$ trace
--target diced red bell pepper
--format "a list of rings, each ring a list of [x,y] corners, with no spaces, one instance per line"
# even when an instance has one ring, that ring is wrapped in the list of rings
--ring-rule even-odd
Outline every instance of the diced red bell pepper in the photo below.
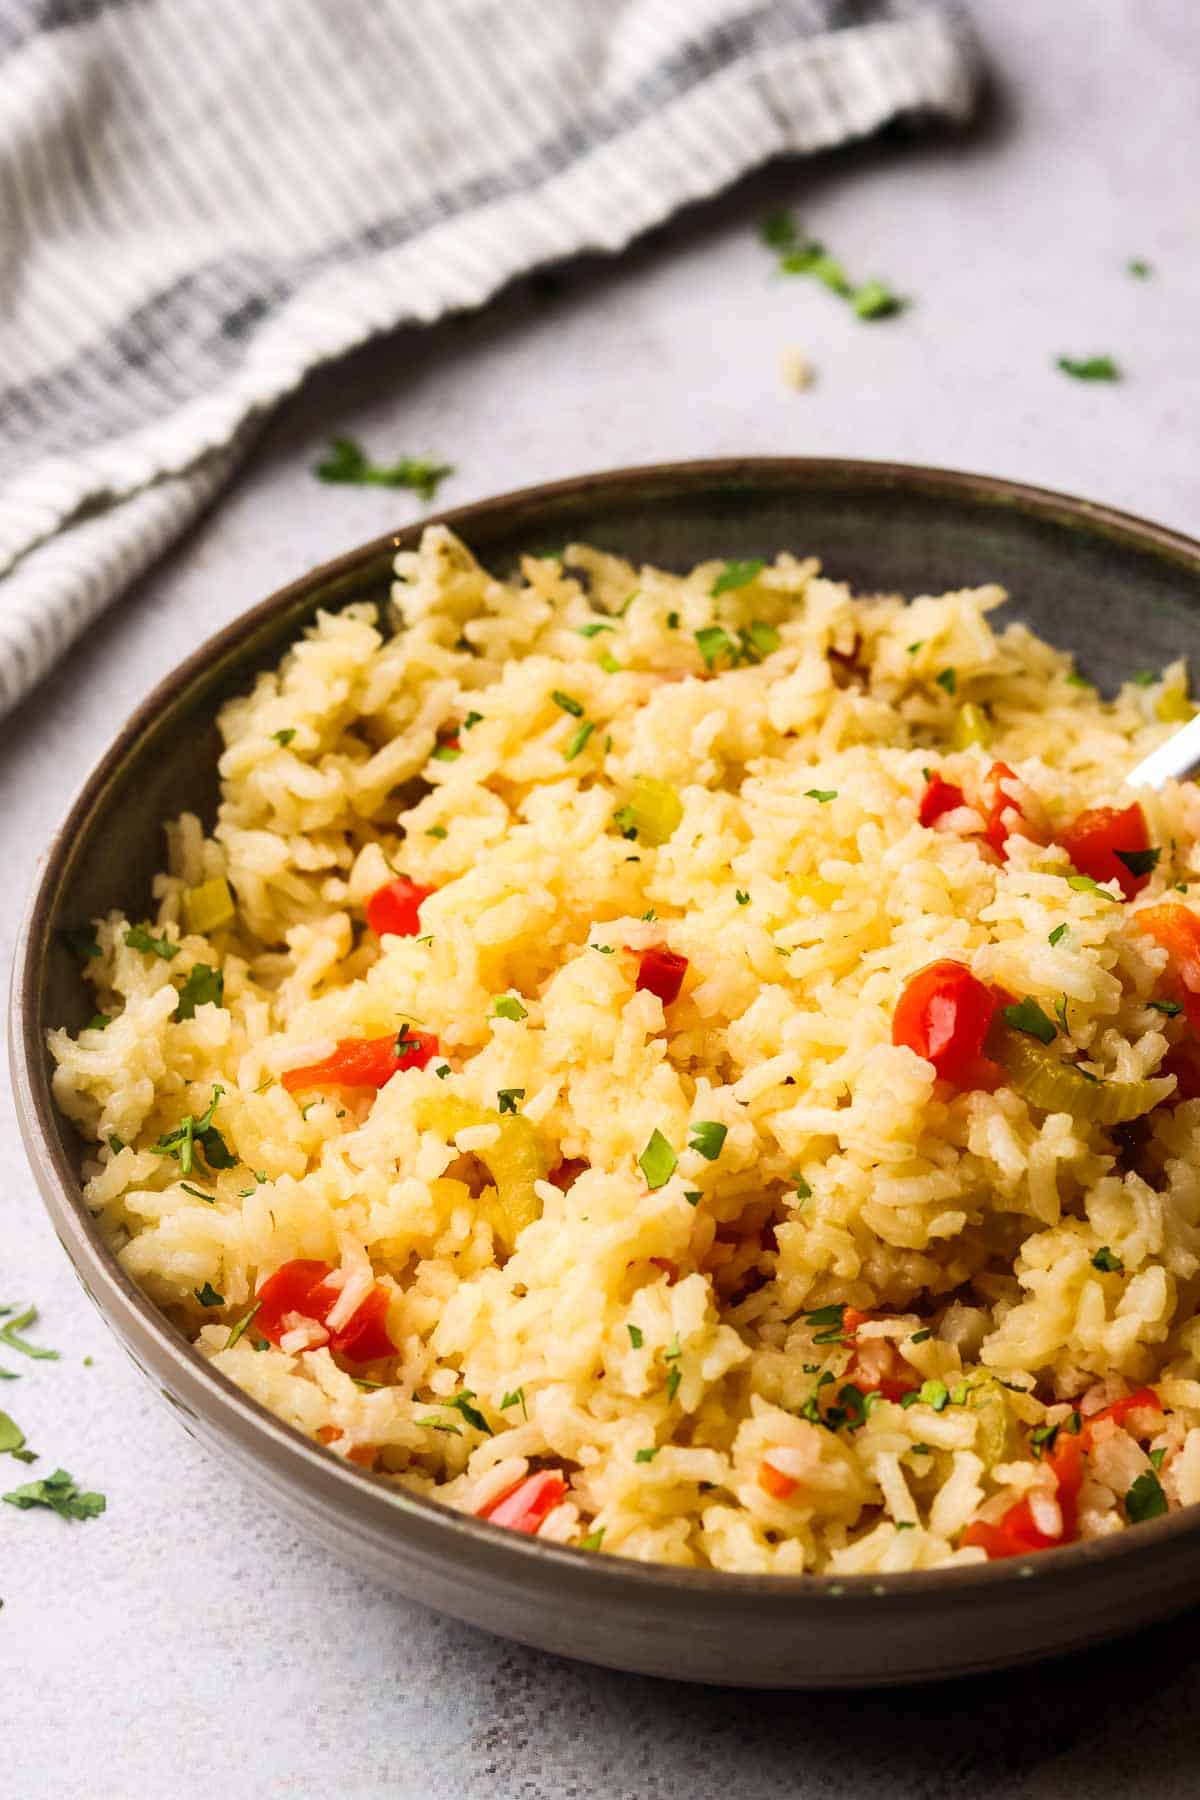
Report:
[[[896,1345],[890,1339],[867,1339],[855,1347],[843,1379],[859,1387],[864,1393],[877,1392],[886,1400],[896,1401],[921,1385]]]
[[[529,1475],[479,1510],[478,1516],[528,1535],[536,1535],[545,1519],[566,1494],[567,1482],[557,1471],[545,1470]]]
[[[1117,881],[1126,900],[1131,900],[1149,881],[1150,873],[1136,873],[1121,859],[1120,852],[1134,854],[1150,850],[1149,832],[1144,814],[1137,801],[1124,808],[1100,807],[1085,810],[1062,832],[1060,840],[1076,870],[1098,882]]]
[[[366,916],[370,927],[379,938],[386,934],[400,936],[419,935],[421,930],[419,911],[421,904],[437,889],[418,885],[403,877],[399,877],[374,892],[366,903]]]
[[[982,1055],[983,1045],[998,1005],[994,991],[976,978],[965,964],[944,958],[920,970],[910,978],[899,999],[893,1017],[893,1044],[907,1047],[932,1064],[938,1076],[961,1087],[984,1087],[994,1085],[995,1070]]]
[[[921,798],[918,814],[919,823],[929,828],[941,816],[966,804],[962,788],[943,779],[941,775],[935,772],[930,777]]]
[[[776,1468],[768,1459],[764,1458],[760,1463],[757,1478],[760,1487],[773,1498],[783,1500],[790,1498],[800,1484],[795,1478]]]
[[[329,1315],[340,1296],[340,1288],[328,1284],[333,1272],[332,1265],[312,1259],[294,1259],[278,1268],[257,1291],[258,1308],[252,1328],[277,1346],[288,1328],[284,1322],[291,1314],[299,1314],[325,1327]],[[344,1325],[330,1333],[329,1348],[353,1361],[365,1362],[396,1354],[386,1328],[388,1291],[377,1283]]]
[[[984,780],[982,797],[985,809],[985,839],[1002,859],[1006,856],[1007,838],[1017,832],[1027,836],[1035,835],[1018,800],[1008,791],[1006,785],[1017,779],[1015,772],[1004,762],[996,762],[990,768]]]
[[[381,1088],[398,1072],[410,1068],[424,1068],[440,1050],[436,1036],[406,1026],[402,1033],[393,1033],[380,1038],[339,1040],[333,1053],[322,1061],[283,1072],[282,1084],[290,1093],[305,1088],[335,1086]],[[402,1035],[404,1051],[398,1055],[397,1045]]]
[[[1200,917],[1179,903],[1164,903],[1143,909],[1134,915],[1134,922],[1169,952],[1169,972],[1179,984],[1184,1007],[1193,1030],[1200,1032]]]
[[[636,989],[649,991],[656,995],[665,1007],[677,1000],[688,966],[688,958],[662,946],[652,946],[640,952]]]
[[[1109,1419],[1119,1426],[1124,1426],[1127,1418],[1133,1411],[1148,1410],[1161,1413],[1163,1409],[1160,1399],[1153,1389],[1145,1387],[1121,1398],[1100,1410],[1085,1421],[1082,1434],[1085,1439],[1086,1447],[1090,1447],[1090,1434],[1098,1423]]]

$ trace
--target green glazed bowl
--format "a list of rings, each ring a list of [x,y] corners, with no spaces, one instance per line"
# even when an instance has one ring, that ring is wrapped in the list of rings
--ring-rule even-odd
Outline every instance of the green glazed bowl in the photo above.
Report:
[[[218,708],[276,660],[317,609],[386,595],[393,551],[416,544],[421,525],[366,545],[279,591],[201,647],[133,715],[89,778],[47,851],[16,951],[11,1022],[13,1081],[26,1150],[57,1233],[85,1288],[133,1358],[210,1449],[362,1573],[399,1592],[509,1638],[608,1666],[696,1681],[796,1688],[865,1685],[975,1673],[1081,1646],[1160,1617],[1200,1598],[1200,1507],[1172,1515],[1107,1539],[982,1567],[880,1577],[756,1577],[662,1567],[540,1543],[401,1490],[318,1447],[259,1407],[198,1355],[116,1265],[80,1198],[81,1143],[52,1104],[45,1036],[51,1026],[81,1027],[93,1009],[57,931],[115,906],[141,915],[163,855],[161,821],[187,807],[211,821],[217,800]],[[1195,649],[1200,641],[1200,543],[1078,499],[994,479],[897,465],[843,461],[743,459],[617,471],[518,492],[441,515],[486,563],[502,571],[522,550],[545,551],[575,539],[678,570],[705,558],[818,553],[829,573],[868,590],[934,593],[994,579],[1012,592],[1011,614],[1075,653],[1100,685]]]

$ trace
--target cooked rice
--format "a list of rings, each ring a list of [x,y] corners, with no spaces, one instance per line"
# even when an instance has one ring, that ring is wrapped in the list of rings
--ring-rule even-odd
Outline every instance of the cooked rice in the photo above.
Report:
[[[1052,1013],[1066,995],[1071,1045],[1104,1078],[1152,1077],[1187,1025],[1146,1005],[1162,985],[1166,953],[1130,922],[1140,908],[1194,879],[1200,796],[1190,784],[1140,796],[1162,860],[1135,903],[1069,884],[1066,851],[1014,836],[999,862],[969,806],[925,829],[916,819],[928,764],[972,793],[995,757],[1008,762],[1056,822],[1121,797],[1122,773],[1163,738],[1186,681],[1181,664],[1107,702],[1072,676],[1071,659],[1016,624],[993,630],[998,587],[913,599],[859,597],[790,555],[759,571],[705,564],[683,578],[577,546],[496,580],[443,528],[396,563],[394,634],[367,603],[321,616],[279,666],[223,709],[220,814],[211,835],[189,814],[170,824],[152,931],[180,945],[171,959],[127,945],[124,916],[102,918],[87,973],[108,1028],[51,1033],[57,1100],[93,1145],[84,1192],[122,1264],[219,1370],[299,1430],[456,1509],[479,1512],[532,1469],[560,1468],[570,1482],[541,1535],[646,1560],[775,1573],[894,1571],[982,1561],[960,1532],[1028,1494],[1053,1526],[1054,1482],[1032,1434],[1153,1381],[1166,1410],[1153,1436],[1099,1426],[1081,1495],[1080,1535],[1123,1529],[1127,1489],[1155,1463],[1170,1506],[1200,1501],[1199,1102],[1177,1103],[1165,1078],[1138,1139],[1028,1104],[1010,1085],[958,1093],[892,1037],[892,1011],[908,976],[945,956]],[[324,1259],[361,1295],[383,1281],[395,1358],[360,1372],[299,1321],[280,1349],[232,1332],[267,1276],[293,1258]],[[287,1092],[281,1073],[403,1024],[437,1034],[443,1055],[382,1087]],[[529,1222],[509,1246],[485,1162],[510,1129],[496,1097],[516,1090],[545,1169],[585,1164],[568,1188],[538,1179]],[[883,1398],[839,1428],[823,1410],[871,1339],[890,1339],[925,1397],[905,1406]],[[364,902],[398,871],[437,891],[421,908],[422,936],[376,938],[363,925]],[[155,1142],[205,1111],[219,1086],[215,1119],[237,1166],[184,1172]],[[638,776],[677,790],[682,820],[661,848],[621,833]],[[220,876],[233,886],[237,918],[208,937],[181,932],[184,892]],[[639,949],[660,943],[689,958],[685,991],[670,1007],[635,985]],[[198,964],[222,971],[224,1001],[175,1018],[181,980]],[[657,1130],[679,1157],[676,1172],[651,1192],[637,1160]],[[947,748],[964,701],[991,716],[991,747]],[[837,1330],[805,1316],[841,1303],[872,1315],[852,1347]],[[699,1121],[728,1127],[715,1160],[688,1146]],[[773,1452],[795,1491],[780,1499],[761,1484]],[[518,996],[525,1018],[495,1015],[504,995]],[[462,754],[433,754],[457,730]]]

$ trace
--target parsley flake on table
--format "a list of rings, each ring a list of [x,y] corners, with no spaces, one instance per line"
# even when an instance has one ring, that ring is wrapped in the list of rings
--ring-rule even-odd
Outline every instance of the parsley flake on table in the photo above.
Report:
[[[712,585],[710,595],[715,598],[727,592],[738,590],[754,581],[766,565],[762,559],[729,560]]]
[[[678,1160],[676,1154],[667,1140],[656,1127],[638,1159],[649,1190],[654,1191],[665,1185],[676,1169]]]
[[[715,1161],[719,1156],[726,1140],[728,1129],[727,1124],[711,1121],[699,1121],[693,1123],[690,1129],[689,1148],[701,1154],[706,1160]]]
[[[325,458],[314,466],[314,473],[323,481],[336,484],[371,485],[412,490],[423,501],[432,503],[442,482],[455,473],[455,466],[436,463],[431,459],[403,457],[390,466],[371,462],[362,448],[354,439],[340,437],[333,440]]]
[[[1114,382],[1121,379],[1121,373],[1114,359],[1108,355],[1097,355],[1079,360],[1066,355],[1060,355],[1056,360],[1057,369],[1077,380]]]
[[[86,1520],[101,1515],[106,1509],[105,1497],[99,1493],[80,1490],[74,1478],[61,1467],[45,1479],[30,1483],[2,1495],[0,1499],[22,1510],[44,1506],[67,1520]]]
[[[496,1000],[493,1010],[493,1016],[505,1018],[514,1021],[518,1021],[528,1018],[528,1013],[519,999],[512,995],[505,995]]]
[[[39,1316],[35,1305],[30,1305],[15,1316],[6,1318],[6,1322],[0,1328],[0,1344],[34,1360],[60,1360],[60,1353],[56,1350],[31,1343],[20,1334],[33,1325]],[[0,1308],[0,1314],[7,1315],[15,1312],[16,1308],[8,1306]]]
[[[0,1411],[0,1454],[9,1454],[21,1462],[30,1463],[37,1460],[36,1453],[27,1448],[25,1434],[8,1413]]]
[[[127,929],[124,935],[124,944],[143,953],[151,953],[164,960],[170,961],[179,953],[181,946],[173,942],[164,934],[155,938],[145,926],[140,925]]]
[[[1007,1023],[1017,1030],[1034,1037],[1044,1044],[1050,1044],[1056,1035],[1056,1027],[1035,999],[1027,997],[1018,1002],[1003,1008],[1003,1016]]]
[[[1137,279],[1148,279],[1152,273],[1152,266],[1146,261],[1140,258],[1130,259],[1126,266],[1128,274]]]
[[[198,963],[191,969],[180,991],[174,1018],[178,1021],[190,1020],[194,1017],[197,1006],[209,1003],[219,1008],[223,1006],[224,977],[222,972],[202,963]]]
[[[860,319],[868,320],[887,316],[901,310],[904,304],[903,300],[881,281],[874,279],[861,284],[850,296],[851,307]]]

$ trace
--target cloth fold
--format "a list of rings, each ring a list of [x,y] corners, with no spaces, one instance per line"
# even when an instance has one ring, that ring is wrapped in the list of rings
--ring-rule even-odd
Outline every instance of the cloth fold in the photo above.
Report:
[[[683,205],[709,196],[774,155],[813,151],[868,134],[901,113],[965,118],[973,95],[973,50],[957,10],[934,0],[325,0],[8,0],[0,31],[0,712],[29,690],[84,627],[180,533],[237,465],[264,415],[315,367],[382,332],[479,305],[519,274],[584,251],[615,251]]]

